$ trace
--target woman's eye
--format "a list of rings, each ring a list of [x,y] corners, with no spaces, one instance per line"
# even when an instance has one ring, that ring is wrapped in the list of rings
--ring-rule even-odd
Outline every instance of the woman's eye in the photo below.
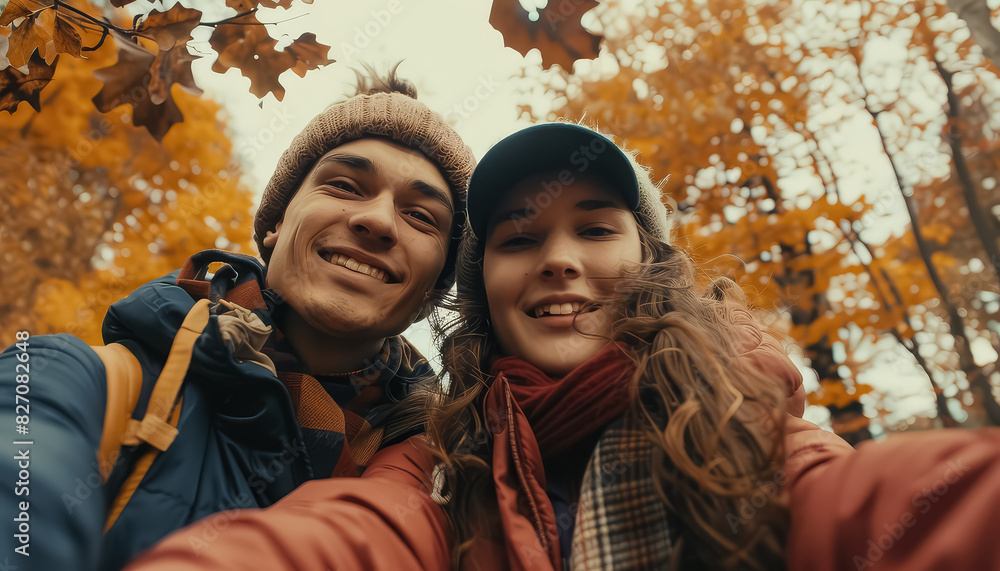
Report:
[[[592,227],[582,231],[580,234],[584,236],[597,237],[603,237],[613,235],[617,233],[613,230],[605,227]]]
[[[530,246],[534,243],[534,239],[524,236],[513,236],[515,237],[508,238],[502,241],[499,245],[500,248],[514,248]]]

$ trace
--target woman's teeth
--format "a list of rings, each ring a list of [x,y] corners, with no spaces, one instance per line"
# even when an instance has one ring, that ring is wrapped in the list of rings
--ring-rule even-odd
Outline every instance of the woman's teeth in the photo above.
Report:
[[[539,306],[540,307],[535,308],[535,317],[541,317],[547,315],[564,315],[578,312],[581,307],[581,303],[573,303],[551,304]]]
[[[329,260],[329,262],[349,269],[356,272],[365,274],[384,282],[387,274],[382,270],[359,262],[347,256],[340,254],[334,254]]]

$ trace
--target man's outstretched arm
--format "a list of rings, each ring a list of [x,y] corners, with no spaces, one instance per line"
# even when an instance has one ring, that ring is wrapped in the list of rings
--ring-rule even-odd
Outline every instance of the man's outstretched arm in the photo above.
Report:
[[[28,337],[7,348],[0,356],[0,440],[4,443],[0,458],[0,511],[5,521],[0,542],[5,548],[0,560],[20,569],[92,569],[96,567],[102,538],[105,509],[101,470],[97,455],[102,433],[106,400],[105,367],[95,352],[80,339],[65,334]]]

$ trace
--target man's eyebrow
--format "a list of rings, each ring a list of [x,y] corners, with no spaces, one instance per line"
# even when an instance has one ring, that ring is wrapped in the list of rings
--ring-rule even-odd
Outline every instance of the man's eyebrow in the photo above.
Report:
[[[343,165],[353,169],[361,170],[374,175],[377,171],[376,165],[369,159],[362,156],[346,154],[331,154],[325,156],[318,161],[315,168],[319,168],[327,163],[334,163]]]
[[[375,163],[366,157],[348,154],[330,154],[320,159],[317,163],[315,168],[317,169],[328,163],[333,163],[342,165],[371,174],[378,174],[380,169]],[[450,212],[455,212],[449,193],[427,182],[417,179],[409,182],[408,187],[423,195],[439,201],[446,205]]]
[[[409,187],[414,190],[425,196],[439,201],[446,205],[450,212],[454,213],[454,207],[451,201],[449,193],[443,190],[438,187],[421,180],[416,179],[409,182]]]

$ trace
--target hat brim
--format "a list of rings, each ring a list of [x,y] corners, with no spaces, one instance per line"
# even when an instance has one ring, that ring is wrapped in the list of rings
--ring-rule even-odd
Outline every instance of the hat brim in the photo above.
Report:
[[[543,172],[552,171],[556,173],[553,184],[569,185],[582,176],[591,176],[600,179],[619,195],[630,209],[635,210],[639,204],[639,186],[633,166],[623,151],[606,137],[586,127],[567,123],[552,123],[529,127],[506,137],[489,150],[475,169],[468,187],[468,209],[470,225],[477,238],[484,241],[491,217],[507,191],[524,178]]]

